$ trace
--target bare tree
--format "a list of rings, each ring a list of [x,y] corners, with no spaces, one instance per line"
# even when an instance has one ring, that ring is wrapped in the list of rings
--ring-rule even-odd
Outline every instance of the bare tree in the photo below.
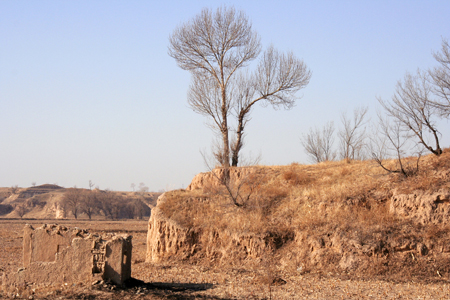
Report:
[[[131,183],[130,187],[131,187],[134,192],[135,190],[136,185],[133,183]]]
[[[138,199],[134,199],[131,204],[132,204],[134,212],[134,215],[137,216],[138,219],[143,219],[143,218],[150,210],[148,206],[141,200]]]
[[[216,158],[223,167],[229,167],[231,158],[231,165],[238,166],[239,153],[243,146],[244,127],[249,120],[249,116],[252,106],[260,101],[273,106],[291,108],[296,99],[295,92],[307,85],[311,74],[302,61],[295,58],[293,54],[281,55],[271,46],[265,53],[257,69],[254,74],[245,73],[240,71],[260,55],[261,48],[259,35],[252,29],[251,23],[243,12],[236,12],[234,8],[221,7],[214,13],[208,9],[203,9],[200,14],[190,21],[177,28],[170,37],[169,55],[175,59],[180,67],[191,72],[192,80],[188,95],[188,102],[191,108],[196,112],[211,118],[212,122],[211,126],[221,138],[220,149],[216,154]],[[237,120],[236,136],[230,144],[230,126],[229,117],[233,113]],[[230,149],[233,153],[230,158]]]
[[[146,183],[141,182],[139,185],[139,187],[138,191],[140,194],[144,194],[148,192],[149,192],[149,188],[144,184]]]
[[[329,161],[335,159],[335,153],[333,150],[334,137],[333,136],[335,128],[333,122],[328,122],[321,130],[317,127],[314,129],[310,128],[309,134],[303,136],[301,142],[307,154],[310,156],[311,160],[317,163],[324,161]]]
[[[15,186],[11,186],[11,192],[13,195],[17,193],[19,188],[18,185],[13,185]]]
[[[397,120],[402,126],[402,130],[417,138],[422,145],[432,153],[438,156],[443,153],[439,142],[439,133],[436,126],[435,119],[438,114],[435,106],[431,105],[430,98],[430,94],[432,90],[427,78],[427,74],[417,70],[417,75],[406,74],[404,80],[397,83],[396,91],[390,102],[386,102],[379,98],[377,99],[389,116]],[[429,141],[430,136],[434,142]]]
[[[87,191],[87,190],[82,193],[81,198],[82,196],[82,200],[80,204],[81,212],[85,213],[88,217],[90,221],[92,217],[92,216],[98,212],[100,208],[100,202],[98,198],[98,193],[95,191]]]
[[[23,217],[29,210],[26,204],[27,203],[22,203],[18,205],[15,208],[16,213],[17,213],[22,220]]]
[[[365,118],[368,111],[368,107],[359,107],[354,110],[353,115],[353,119],[348,118],[346,114],[342,112],[341,119],[343,127],[338,133],[339,138],[340,142],[340,152],[341,158],[349,162],[351,160],[364,158],[363,150],[365,143],[365,138],[366,138],[364,126],[366,122]]]
[[[439,64],[439,66],[432,69],[428,72],[432,80],[433,85],[433,93],[437,98],[430,101],[433,106],[438,109],[438,111],[441,117],[450,118],[450,46],[448,40],[443,39],[442,43],[442,47],[440,52],[434,53],[434,57]]]
[[[89,180],[89,188],[91,191],[95,184],[91,181],[93,180]]]
[[[80,190],[76,188],[69,188],[64,195],[62,201],[62,205],[64,208],[64,210],[68,210],[71,212],[75,219],[77,219],[78,215],[79,214],[81,209],[82,199],[81,190]]]
[[[416,174],[419,170],[419,163],[423,151],[419,148],[417,152],[415,153],[417,158],[408,160],[404,158],[412,154],[412,149],[418,149],[417,144],[412,143],[410,136],[404,133],[401,122],[398,119],[390,120],[378,114],[378,126],[376,132],[370,136],[370,146],[369,146],[372,158],[379,166],[390,173],[398,173],[403,175],[406,177]],[[396,165],[393,167],[387,165],[386,160],[392,158],[396,159]]]

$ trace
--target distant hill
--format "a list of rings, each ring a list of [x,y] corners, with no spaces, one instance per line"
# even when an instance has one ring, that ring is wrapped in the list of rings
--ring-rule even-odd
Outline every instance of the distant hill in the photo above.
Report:
[[[156,206],[156,200],[161,193],[139,192],[101,191],[97,189],[92,191],[87,189],[66,188],[52,184],[45,184],[26,188],[5,187],[0,188],[0,218],[21,218],[19,217],[28,218],[44,219],[61,218],[73,218],[71,211],[64,201],[67,197],[67,193],[76,191],[78,197],[79,213],[78,218],[88,218],[87,214],[83,212],[86,201],[86,197],[90,197],[94,196],[94,202],[90,202],[93,218],[106,218],[104,217],[129,218],[150,215],[150,208]]]

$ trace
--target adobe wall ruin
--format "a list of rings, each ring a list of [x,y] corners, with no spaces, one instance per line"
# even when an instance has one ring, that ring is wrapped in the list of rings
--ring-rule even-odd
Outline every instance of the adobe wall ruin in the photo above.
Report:
[[[4,274],[3,286],[25,286],[30,284],[45,285],[80,283],[90,284],[94,280],[101,278],[119,285],[131,277],[132,236],[128,235],[106,234],[93,234],[78,228],[68,228],[64,226],[43,224],[43,226],[35,229],[30,225],[25,225],[23,243],[23,261],[24,267],[14,274]]]

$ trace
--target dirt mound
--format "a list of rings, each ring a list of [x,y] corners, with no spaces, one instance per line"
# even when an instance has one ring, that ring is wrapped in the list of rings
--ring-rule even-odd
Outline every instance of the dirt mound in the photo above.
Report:
[[[216,179],[221,177],[221,169],[214,174],[203,173],[196,176],[187,190],[170,191],[160,197],[149,221],[147,248],[147,261],[160,262],[175,260],[185,260],[197,264],[216,264],[226,266],[265,264],[275,272],[286,272],[332,274],[345,277],[380,278],[392,280],[450,280],[450,232],[448,226],[450,219],[450,182],[448,178],[449,152],[441,157],[425,157],[419,173],[415,177],[406,178],[393,174],[387,174],[369,161],[351,162],[329,162],[311,166],[297,165],[272,167],[232,168],[229,176],[235,184],[225,187]],[[243,199],[241,206],[236,206],[230,198],[238,194]]]

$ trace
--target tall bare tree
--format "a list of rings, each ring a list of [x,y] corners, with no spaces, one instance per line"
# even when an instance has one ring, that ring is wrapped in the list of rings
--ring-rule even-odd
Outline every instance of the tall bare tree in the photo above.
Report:
[[[365,126],[366,121],[365,119],[368,109],[367,107],[359,107],[354,110],[353,115],[353,119],[349,118],[344,112],[341,116],[341,119],[343,127],[338,133],[339,138],[340,142],[340,154],[342,158],[348,162],[351,160],[363,158],[363,150],[365,143],[365,137],[366,139],[364,124]]]
[[[431,103],[430,98],[432,92],[432,88],[427,77],[427,74],[418,70],[416,75],[406,74],[404,80],[397,83],[396,91],[390,102],[386,102],[379,98],[377,99],[389,116],[394,118],[402,125],[402,129],[418,139],[418,142],[432,153],[439,156],[442,152],[439,141],[439,134],[435,120],[439,113],[436,107]],[[428,140],[431,136],[432,141]]]
[[[448,40],[443,39],[442,43],[442,47],[440,52],[434,53],[434,57],[439,64],[438,66],[428,72],[432,80],[433,85],[433,93],[437,96],[436,99],[431,100],[431,104],[437,108],[440,116],[448,118],[450,117],[450,46]]]
[[[314,129],[310,128],[310,130],[308,134],[304,136],[301,142],[306,152],[314,162],[318,163],[324,161],[329,161],[335,159],[335,153],[333,150],[334,137],[333,136],[334,130],[335,130],[333,122],[328,122],[321,130],[317,127]]]
[[[238,166],[239,153],[242,148],[244,129],[249,119],[251,108],[260,100],[277,107],[291,108],[296,98],[294,93],[307,85],[311,74],[302,61],[295,58],[293,54],[281,55],[271,47],[266,51],[260,64],[254,74],[244,73],[241,69],[247,67],[250,62],[257,58],[261,51],[260,39],[244,12],[236,12],[235,8],[219,7],[215,13],[208,9],[204,9],[195,18],[176,29],[169,39],[169,55],[175,59],[181,68],[191,72],[192,79],[188,94],[188,102],[193,111],[211,118],[211,127],[221,136],[220,149],[216,154],[216,158],[223,167],[230,167],[230,148],[232,152],[231,165]],[[235,129],[236,135],[230,144],[230,125],[229,118],[233,113],[237,120],[237,124]]]

